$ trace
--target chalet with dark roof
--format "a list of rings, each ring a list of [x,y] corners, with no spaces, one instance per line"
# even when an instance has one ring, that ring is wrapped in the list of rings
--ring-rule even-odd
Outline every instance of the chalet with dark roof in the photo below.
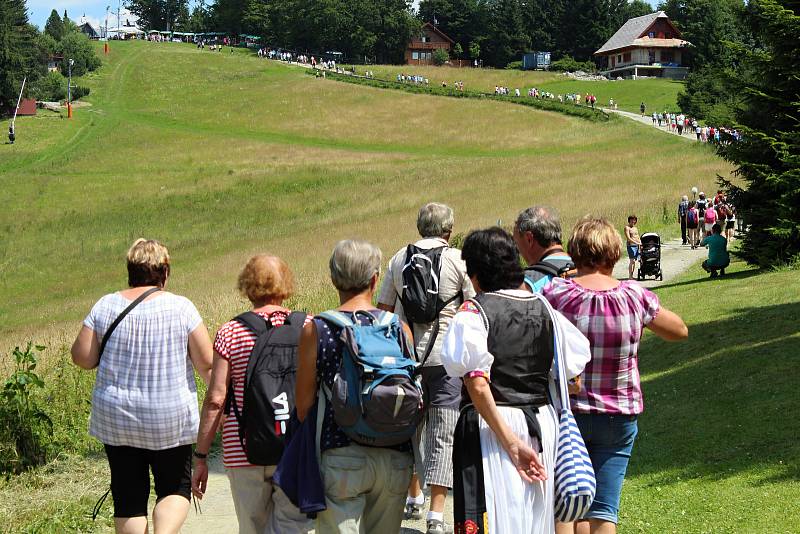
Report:
[[[635,79],[642,76],[678,79],[685,79],[689,69],[684,64],[686,49],[692,44],[682,39],[681,33],[672,23],[662,10],[654,13],[628,20],[594,55],[600,57],[606,57],[608,61],[607,69],[601,73],[611,78],[623,77]]]
[[[448,54],[455,43],[452,39],[433,25],[429,23],[425,23],[422,27],[419,35],[413,37],[407,46],[405,53],[405,62],[409,65],[428,65],[433,64],[433,53],[438,49],[444,49]]]

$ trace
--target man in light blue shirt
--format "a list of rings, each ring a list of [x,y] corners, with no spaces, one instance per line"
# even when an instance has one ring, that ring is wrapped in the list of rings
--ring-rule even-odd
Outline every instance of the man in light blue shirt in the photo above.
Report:
[[[513,236],[521,255],[525,260],[528,266],[525,271],[525,283],[532,292],[541,293],[542,289],[555,277],[569,276],[574,273],[575,268],[571,258],[563,249],[561,237],[561,228],[559,216],[554,209],[543,206],[533,206],[521,212],[515,222]]]

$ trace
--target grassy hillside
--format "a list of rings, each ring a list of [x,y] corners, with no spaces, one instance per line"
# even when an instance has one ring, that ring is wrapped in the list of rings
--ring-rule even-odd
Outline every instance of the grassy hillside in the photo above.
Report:
[[[318,310],[320,293],[332,299],[325,273],[325,259],[335,240],[356,234],[379,242],[387,256],[414,237],[414,214],[420,204],[433,198],[455,206],[458,230],[512,220],[520,209],[537,201],[559,207],[567,225],[589,211],[604,213],[622,224],[628,212],[638,212],[643,228],[661,228],[671,216],[677,196],[695,185],[711,189],[716,173],[727,175],[730,169],[705,147],[625,121],[604,125],[496,102],[464,101],[373,89],[311,78],[298,69],[239,54],[214,54],[188,45],[116,42],[100,73],[79,82],[92,88],[89,107],[78,109],[72,121],[43,117],[18,120],[18,144],[1,146],[0,171],[3,177],[1,226],[7,238],[0,249],[0,334],[9,346],[32,336],[54,347],[66,327],[68,338],[97,296],[125,284],[123,253],[135,236],[155,236],[169,244],[174,260],[173,289],[195,299],[213,328],[242,303],[231,291],[237,271],[250,253],[267,249],[285,256],[298,273],[302,292],[296,303]]]
[[[642,100],[646,103],[649,112],[677,111],[677,94],[683,90],[683,82],[655,78],[639,80],[604,81],[576,81],[559,74],[547,72],[493,69],[481,69],[444,67],[384,66],[369,67],[378,78],[395,79],[398,73],[426,76],[431,84],[440,85],[443,80],[450,85],[455,81],[463,81],[466,89],[492,93],[497,85],[509,87],[512,91],[518,87],[524,96],[528,89],[533,87],[556,94],[576,93],[580,94],[593,93],[597,98],[597,106],[608,107],[609,99],[613,98],[620,109],[638,113]],[[362,73],[365,67],[357,66],[357,71]]]
[[[716,174],[728,175],[730,168],[703,146],[624,120],[602,124],[502,103],[415,95],[311,78],[298,68],[261,60],[244,53],[213,54],[184,44],[114,43],[102,69],[77,83],[91,87],[91,95],[70,121],[46,114],[17,121],[18,144],[0,146],[0,229],[0,348],[6,355],[9,348],[31,339],[48,346],[42,368],[47,387],[38,398],[46,404],[57,429],[51,441],[59,457],[44,470],[0,483],[0,523],[3,531],[88,531],[96,527],[85,516],[108,482],[97,444],[85,434],[92,375],[71,367],[66,350],[89,307],[103,294],[125,286],[124,254],[134,237],[158,237],[169,246],[174,264],[169,288],[194,300],[212,331],[245,305],[234,289],[237,273],[250,254],[266,250],[284,256],[298,275],[299,294],[290,304],[317,312],[335,302],[325,263],[336,240],[357,235],[378,242],[386,257],[415,237],[415,212],[423,202],[444,200],[456,209],[456,231],[498,223],[509,224],[521,208],[536,203],[552,204],[561,210],[566,228],[588,211],[609,216],[621,226],[629,212],[638,213],[641,229],[674,232],[673,213],[678,196],[693,186],[712,190]],[[650,473],[643,470],[632,480],[627,496],[638,499],[636,519],[662,525],[675,517],[658,508],[670,505],[651,490]],[[696,322],[725,321],[741,306],[771,304],[762,298],[757,304],[729,303]],[[652,342],[651,361],[669,361],[677,352]],[[640,458],[669,473],[643,442]],[[741,298],[756,298],[749,292],[753,279],[729,280],[740,284]],[[780,272],[771,284],[784,289],[791,280]],[[768,297],[781,305],[791,298],[777,290]],[[667,304],[677,307],[683,297],[677,288]],[[670,424],[664,412],[648,428]],[[109,524],[110,506],[106,506],[101,524]],[[4,377],[10,365],[6,357],[0,366]]]

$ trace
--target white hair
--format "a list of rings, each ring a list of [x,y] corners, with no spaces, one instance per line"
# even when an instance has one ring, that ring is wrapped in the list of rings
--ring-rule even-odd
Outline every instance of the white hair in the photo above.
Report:
[[[422,238],[435,237],[442,237],[452,232],[454,221],[454,216],[452,208],[444,204],[432,202],[420,208],[417,221],[417,229]]]
[[[332,283],[339,291],[363,291],[368,288],[373,276],[380,273],[382,254],[378,247],[366,241],[352,239],[339,241],[336,245],[331,256],[329,263]]]

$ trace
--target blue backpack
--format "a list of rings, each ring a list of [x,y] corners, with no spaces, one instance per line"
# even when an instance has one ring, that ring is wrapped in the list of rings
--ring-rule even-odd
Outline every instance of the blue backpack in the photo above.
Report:
[[[376,317],[367,311],[358,311],[351,314],[328,310],[317,317],[342,328],[341,339],[343,348],[341,364],[334,379],[332,391],[323,383],[322,390],[333,408],[335,422],[348,437],[359,444],[382,447],[402,444],[414,436],[423,410],[423,395],[416,361],[404,353],[405,338],[398,316],[384,311]],[[356,317],[359,313],[370,318],[370,325],[360,325]]]

